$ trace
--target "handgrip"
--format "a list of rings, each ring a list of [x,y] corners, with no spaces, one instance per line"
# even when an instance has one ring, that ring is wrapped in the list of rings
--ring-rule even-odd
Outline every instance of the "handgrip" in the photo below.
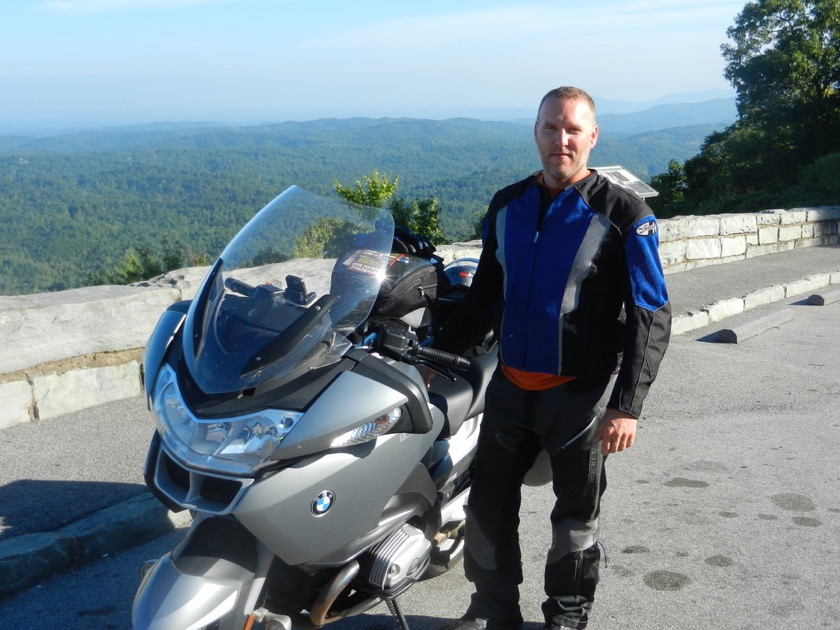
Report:
[[[461,356],[451,353],[433,348],[418,345],[414,346],[413,353],[416,357],[426,359],[443,366],[461,370],[467,370],[471,365],[469,360]]]

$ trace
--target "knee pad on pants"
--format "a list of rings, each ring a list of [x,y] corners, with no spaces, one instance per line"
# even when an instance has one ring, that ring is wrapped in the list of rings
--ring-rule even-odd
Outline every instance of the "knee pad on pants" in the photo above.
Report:
[[[553,563],[547,565],[545,571],[545,590],[550,597],[563,596],[581,597],[589,602],[593,600],[599,577],[600,549],[596,543],[590,547],[582,551],[570,553]]]

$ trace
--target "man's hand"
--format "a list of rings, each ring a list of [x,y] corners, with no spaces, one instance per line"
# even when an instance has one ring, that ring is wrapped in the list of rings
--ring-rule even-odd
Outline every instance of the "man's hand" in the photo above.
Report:
[[[601,443],[601,450],[604,455],[619,452],[631,447],[634,441],[637,428],[637,419],[631,415],[615,409],[607,409],[601,421],[600,429],[595,441]]]

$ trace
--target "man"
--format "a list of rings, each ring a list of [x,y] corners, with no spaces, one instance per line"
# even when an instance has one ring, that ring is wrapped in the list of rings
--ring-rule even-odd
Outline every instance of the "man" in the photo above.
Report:
[[[539,106],[534,135],[543,170],[495,193],[484,223],[485,244],[468,296],[435,340],[434,346],[460,354],[474,343],[476,334],[494,324],[498,338],[500,365],[488,388],[467,516],[465,573],[475,587],[469,608],[456,627],[461,630],[517,629],[523,622],[518,603],[522,572],[518,533],[521,483],[542,448],[550,457],[556,503],[551,515],[553,538],[545,566],[546,599],[542,606],[548,628],[586,628],[599,575],[598,520],[601,496],[606,487],[604,458],[632,446],[643,402],[667,346],[670,329],[670,307],[658,253],[657,223],[648,206],[631,192],[613,184],[586,165],[598,137],[594,103],[588,94],[578,88],[562,87],[548,92]]]

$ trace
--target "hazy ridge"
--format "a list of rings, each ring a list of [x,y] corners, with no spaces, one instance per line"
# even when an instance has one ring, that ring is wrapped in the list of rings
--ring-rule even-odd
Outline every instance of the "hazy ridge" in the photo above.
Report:
[[[331,194],[334,179],[349,185],[375,169],[400,178],[398,196],[410,199],[434,196],[441,202],[443,230],[453,239],[470,237],[476,219],[495,190],[539,168],[530,130],[521,123],[464,119],[437,120],[353,118],[235,127],[207,124],[171,123],[84,131],[44,137],[0,136],[0,294],[30,293],[81,286],[92,271],[117,263],[127,248],[142,245],[158,250],[161,240],[182,243],[192,254],[213,256],[250,216],[283,189],[294,183],[321,194]],[[610,118],[601,116],[602,134],[591,160],[592,166],[620,164],[645,179],[666,169],[671,158],[681,162],[697,153],[703,140],[712,130],[725,128],[719,103],[711,103],[704,122],[703,109],[695,104],[672,105]],[[681,120],[696,123],[689,126],[672,124]]]

